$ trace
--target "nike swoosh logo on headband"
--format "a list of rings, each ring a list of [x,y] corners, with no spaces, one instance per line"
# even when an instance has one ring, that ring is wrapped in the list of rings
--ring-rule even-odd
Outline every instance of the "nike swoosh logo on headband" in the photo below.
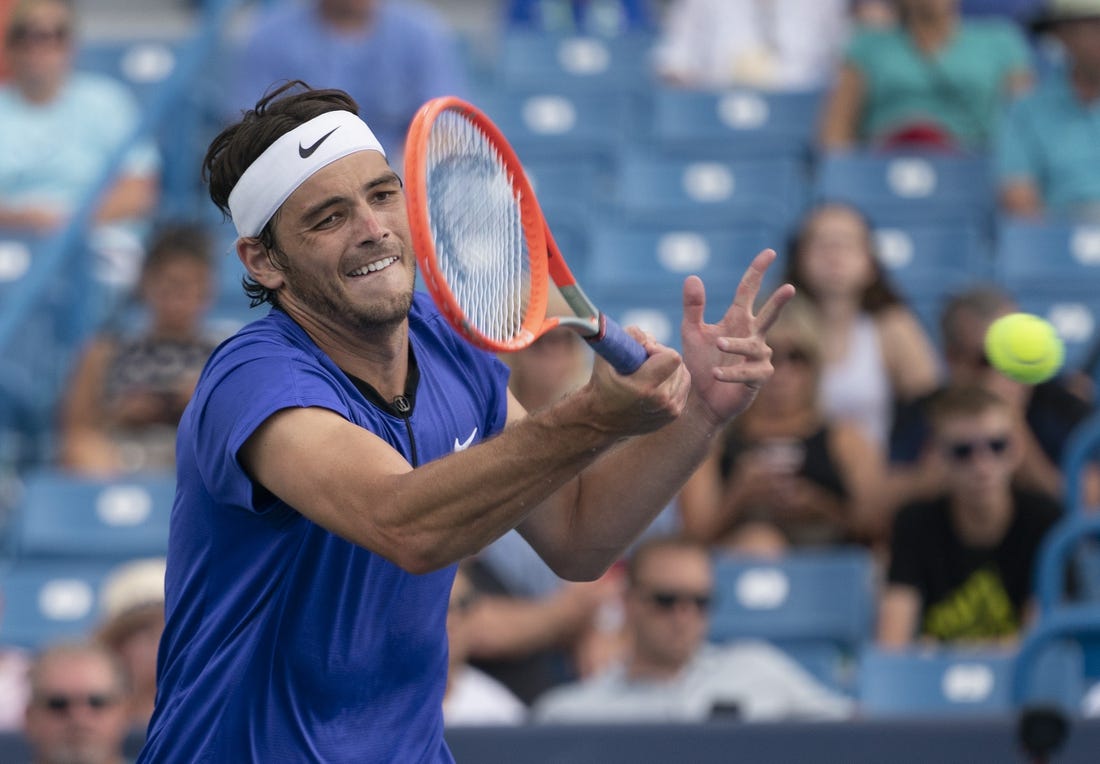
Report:
[[[317,141],[307,148],[299,144],[299,156],[304,159],[309,158],[331,134],[339,128],[337,127],[331,130],[327,133],[320,137]]]

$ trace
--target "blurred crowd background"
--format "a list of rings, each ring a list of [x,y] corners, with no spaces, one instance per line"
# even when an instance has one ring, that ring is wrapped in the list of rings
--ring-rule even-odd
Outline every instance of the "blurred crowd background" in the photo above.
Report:
[[[779,252],[773,286],[788,280],[800,291],[769,335],[776,374],[630,555],[598,582],[563,583],[512,533],[461,566],[448,619],[453,658],[445,710],[448,725],[818,720],[1010,715],[1040,700],[1079,720],[1100,714],[1100,527],[1095,394],[1100,365],[1100,3],[1093,0],[310,0],[8,0],[0,3],[4,45],[0,65],[0,610],[0,728],[32,750],[66,745],[104,763],[143,732],[155,691],[156,642],[163,624],[163,559],[174,486],[174,429],[206,358],[219,341],[257,314],[242,291],[233,230],[204,195],[199,169],[209,139],[273,85],[291,79],[350,92],[400,172],[406,127],[419,105],[435,95],[459,94],[488,112],[516,148],[567,260],[590,297],[611,315],[676,347],[683,277],[702,275],[713,308],[727,304],[746,263],[765,246]],[[982,345],[994,319],[1021,309],[1049,318],[1067,346],[1064,370],[1051,382],[1023,386],[991,368]],[[514,393],[530,410],[547,405],[585,381],[593,356],[575,334],[555,330],[507,361]]]

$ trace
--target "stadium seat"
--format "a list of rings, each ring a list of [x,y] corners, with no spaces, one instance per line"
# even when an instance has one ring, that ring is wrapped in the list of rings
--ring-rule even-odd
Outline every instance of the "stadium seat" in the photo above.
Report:
[[[1044,317],[1054,325],[1065,346],[1065,369],[1070,370],[1083,370],[1097,336],[1096,330],[1100,319],[1100,293],[1085,294],[1067,289],[1064,293],[1056,294],[1052,291],[1034,289],[1022,283],[1007,291],[1012,294],[1021,309]]]
[[[56,640],[86,638],[99,618],[98,596],[100,587],[113,565],[104,561],[17,561],[0,571],[0,595],[3,601],[3,611],[0,620],[0,644],[34,650]]]
[[[138,39],[94,39],[82,41],[77,49],[75,64],[78,70],[96,72],[113,77],[131,87],[141,102],[146,103],[158,89],[175,71],[183,44],[183,40],[158,38]]]
[[[819,201],[840,201],[854,205],[870,218],[876,227],[924,223],[973,225],[984,231],[990,226],[994,200],[988,161],[982,158],[932,155],[895,155],[862,153],[826,154],[819,163],[814,184],[814,198]]]
[[[803,160],[809,159],[822,96],[819,91],[797,92],[775,92],[751,90],[705,91],[663,87],[655,90],[649,101],[651,114],[649,138],[655,151],[683,157],[719,159],[740,159],[766,157],[787,157]]]
[[[1016,712],[1013,681],[1018,658],[1015,652],[995,649],[934,648],[890,651],[869,647],[861,655],[859,664],[858,699],[861,709],[870,717],[952,717],[980,715],[996,716]],[[1079,650],[1068,648],[1046,652],[1041,666],[1026,668],[1037,676],[1034,696],[1074,709],[1083,692],[1081,655]]]
[[[764,639],[784,649],[819,678],[837,687],[845,687],[850,681],[847,674],[851,660],[871,637],[875,602],[873,565],[869,552],[860,548],[795,552],[775,561],[720,555],[715,560],[716,595],[709,636],[712,642],[721,642],[746,638]]]
[[[629,126],[630,100],[619,94],[571,93],[550,87],[535,91],[516,92],[498,91],[479,105],[503,133],[523,163],[537,172],[536,162],[587,163],[594,166],[600,175],[607,177],[614,168],[624,133]]]
[[[141,475],[113,480],[84,478],[49,468],[40,468],[26,476],[25,491],[17,505],[17,514],[13,532],[13,552],[20,559],[91,559],[118,560],[130,557],[164,555],[167,549],[169,519],[175,491],[175,475],[170,473]]]
[[[989,282],[992,273],[987,242],[979,230],[972,226],[956,226],[921,224],[877,227],[874,232],[878,258],[892,284],[911,303],[937,302],[952,291],[958,290],[979,282]]]
[[[591,240],[590,265],[583,281],[586,286],[600,289],[603,294],[613,290],[658,290],[662,293],[678,295],[685,276],[692,274],[700,276],[711,294],[732,297],[742,274],[753,257],[763,248],[777,246],[779,237],[770,230],[757,226],[725,230],[700,230],[607,223],[593,228]]]
[[[1014,221],[1005,221],[998,227],[995,260],[997,279],[1008,291],[1062,298],[1095,296],[1096,291],[1093,287],[1100,272],[1100,225],[1079,225]]]
[[[1100,649],[1100,608],[1094,603],[1059,608],[1042,614],[1034,625],[1023,637],[1016,658],[1011,679],[1011,698],[1016,703],[1054,703],[1071,712],[1077,712],[1088,681],[1097,680],[1097,671],[1089,671],[1089,665],[1097,663],[1097,653]]]
[[[498,84],[506,90],[526,91],[550,88],[563,89],[567,92],[591,91],[603,93],[638,93],[648,91],[654,84],[649,57],[654,38],[647,33],[627,34],[610,38],[590,36],[558,35],[509,29],[502,35],[495,65]]]
[[[699,160],[657,156],[643,151],[633,150],[623,154],[615,180],[613,205],[617,216],[625,222],[652,225],[713,227],[722,228],[750,224],[767,226],[787,231],[804,209],[806,200],[806,179],[800,163],[791,159]]]

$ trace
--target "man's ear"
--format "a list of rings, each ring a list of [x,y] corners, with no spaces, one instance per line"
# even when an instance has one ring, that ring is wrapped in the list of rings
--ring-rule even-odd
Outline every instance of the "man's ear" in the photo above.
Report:
[[[251,278],[262,286],[273,291],[281,287],[284,283],[283,272],[272,262],[269,252],[259,239],[254,237],[246,238],[237,239],[236,248],[238,256]]]

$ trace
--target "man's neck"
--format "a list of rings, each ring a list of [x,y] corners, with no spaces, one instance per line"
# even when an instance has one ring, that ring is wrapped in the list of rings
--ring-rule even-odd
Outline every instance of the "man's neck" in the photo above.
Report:
[[[364,8],[360,10],[346,9],[342,8],[338,10],[326,7],[322,2],[319,11],[326,24],[338,32],[345,34],[362,34],[368,32],[373,25],[375,17],[375,11],[371,8]]]
[[[978,547],[994,547],[1003,540],[1012,522],[1014,514],[1014,501],[1011,489],[1007,486],[1002,492],[979,499],[957,496],[949,498],[953,526],[962,541],[968,545]]]
[[[667,682],[676,679],[685,668],[687,664],[672,664],[650,660],[644,657],[634,654],[626,664],[626,677],[631,681],[656,682]]]
[[[380,326],[371,330],[350,332],[343,328],[336,328],[309,315],[298,315],[287,311],[326,355],[341,369],[371,386],[383,399],[388,401],[404,394],[409,370],[408,361],[409,353],[408,319],[396,324]]]

